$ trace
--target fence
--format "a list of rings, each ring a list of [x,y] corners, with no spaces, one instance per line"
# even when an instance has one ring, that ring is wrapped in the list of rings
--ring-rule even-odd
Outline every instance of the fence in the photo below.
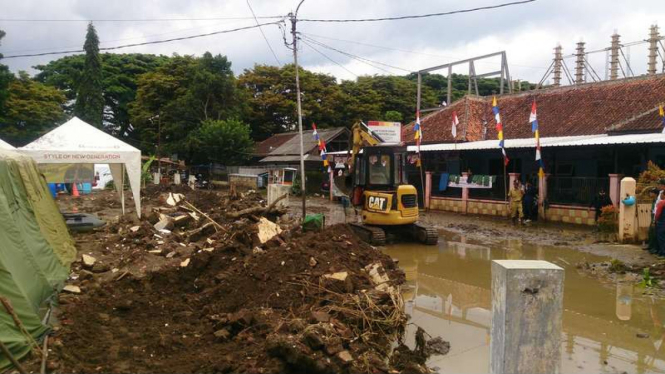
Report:
[[[577,205],[590,206],[600,190],[604,190],[605,192],[609,192],[609,178],[577,177],[556,177],[550,176],[547,181],[548,190],[547,191],[547,199],[550,204]]]

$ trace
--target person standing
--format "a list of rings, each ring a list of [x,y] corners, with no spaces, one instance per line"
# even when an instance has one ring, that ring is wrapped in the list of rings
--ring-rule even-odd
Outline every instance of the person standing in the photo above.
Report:
[[[663,214],[665,209],[665,199],[661,199],[656,205],[656,210],[654,218],[656,223],[655,227],[658,247],[656,254],[661,255],[665,255],[665,214]]]
[[[523,206],[522,205],[524,193],[521,187],[520,182],[517,178],[514,182],[512,187],[509,192],[510,212],[510,216],[514,223],[518,220],[519,223],[522,223],[524,216]]]
[[[527,182],[524,189],[523,206],[525,221],[527,223],[535,219],[537,212],[535,208],[536,194],[536,190],[534,186],[529,182]]]
[[[653,254],[657,253],[658,249],[658,243],[656,233],[655,208],[657,204],[657,199],[660,193],[659,188],[653,188],[649,190],[649,195],[653,202],[652,207],[651,221],[648,232],[648,244],[647,248],[649,252]]]
[[[596,196],[592,202],[591,207],[595,209],[595,222],[597,223],[600,216],[602,212],[602,208],[606,206],[613,205],[612,201],[607,194],[604,189],[601,189]]]

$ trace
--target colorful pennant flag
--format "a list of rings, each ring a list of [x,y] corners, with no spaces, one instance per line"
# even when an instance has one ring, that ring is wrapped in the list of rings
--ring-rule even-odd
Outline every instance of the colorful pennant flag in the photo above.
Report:
[[[496,130],[498,133],[499,146],[501,149],[504,159],[504,164],[507,166],[509,162],[509,158],[508,158],[505,150],[504,143],[503,124],[502,124],[496,97],[493,97],[492,108],[495,117],[496,125]]]
[[[659,107],[659,115],[661,116],[663,128],[662,132],[665,133],[665,110],[662,104]]]
[[[416,115],[416,121],[414,127],[414,138],[416,142],[417,149],[416,150],[417,156],[416,165],[417,167],[421,167],[420,151],[420,146],[422,139],[422,130],[420,122],[419,111],[418,111]]]
[[[529,120],[531,124],[535,139],[536,145],[536,154],[535,159],[538,163],[539,167],[538,175],[542,178],[544,175],[544,164],[541,155],[541,149],[539,139],[540,139],[539,134],[539,126],[537,118],[537,110],[536,101],[534,100],[532,104],[531,112]]]
[[[319,137],[316,126],[313,122],[312,126],[313,130],[313,136],[317,143],[323,163],[324,167],[328,167],[329,172],[330,170],[329,163],[327,159],[327,152],[326,148],[325,141]]]
[[[451,130],[453,138],[456,138],[457,136],[457,125],[459,124],[459,120],[457,115],[455,111],[453,111],[452,116],[452,128]]]

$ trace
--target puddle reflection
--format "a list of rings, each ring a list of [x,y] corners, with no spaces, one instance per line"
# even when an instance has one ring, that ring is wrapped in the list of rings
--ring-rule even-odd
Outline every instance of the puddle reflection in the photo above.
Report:
[[[407,284],[404,290],[405,307],[413,324],[423,327],[431,336],[440,336],[452,344],[448,355],[430,358],[429,365],[444,373],[488,373],[491,311],[490,279],[490,261],[496,259],[537,259],[553,262],[565,269],[562,351],[562,373],[665,373],[665,349],[663,343],[665,336],[665,301],[641,295],[641,289],[635,289],[632,282],[622,280],[612,287],[578,273],[574,264],[584,261],[595,262],[605,259],[570,249],[526,244],[516,239],[491,246],[468,241],[456,234],[443,233],[439,245],[434,247],[411,244],[401,244],[388,247],[385,252],[400,261],[400,267],[406,272]],[[412,344],[415,325],[409,325],[407,343]]]

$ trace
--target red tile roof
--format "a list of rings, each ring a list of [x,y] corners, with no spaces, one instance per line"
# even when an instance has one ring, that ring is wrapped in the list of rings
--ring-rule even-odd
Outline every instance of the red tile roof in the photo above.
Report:
[[[263,141],[255,144],[254,156],[267,156],[268,154],[282,145],[299,133],[295,132],[289,132],[287,133],[283,133],[275,134]]]
[[[504,127],[504,138],[528,138],[533,136],[529,120],[529,116],[533,99],[537,102],[540,137],[589,135],[619,132],[625,133],[646,132],[661,132],[662,121],[657,110],[659,104],[665,103],[665,74],[658,75],[539,90],[499,96],[497,98]],[[451,128],[452,112],[456,111],[460,121],[457,141],[472,141],[496,139],[497,135],[491,104],[492,97],[480,97],[468,96],[447,107],[421,119],[424,143],[452,142]],[[413,123],[403,127],[403,140],[412,143],[413,135]],[[483,120],[487,121],[487,131],[483,136]]]

